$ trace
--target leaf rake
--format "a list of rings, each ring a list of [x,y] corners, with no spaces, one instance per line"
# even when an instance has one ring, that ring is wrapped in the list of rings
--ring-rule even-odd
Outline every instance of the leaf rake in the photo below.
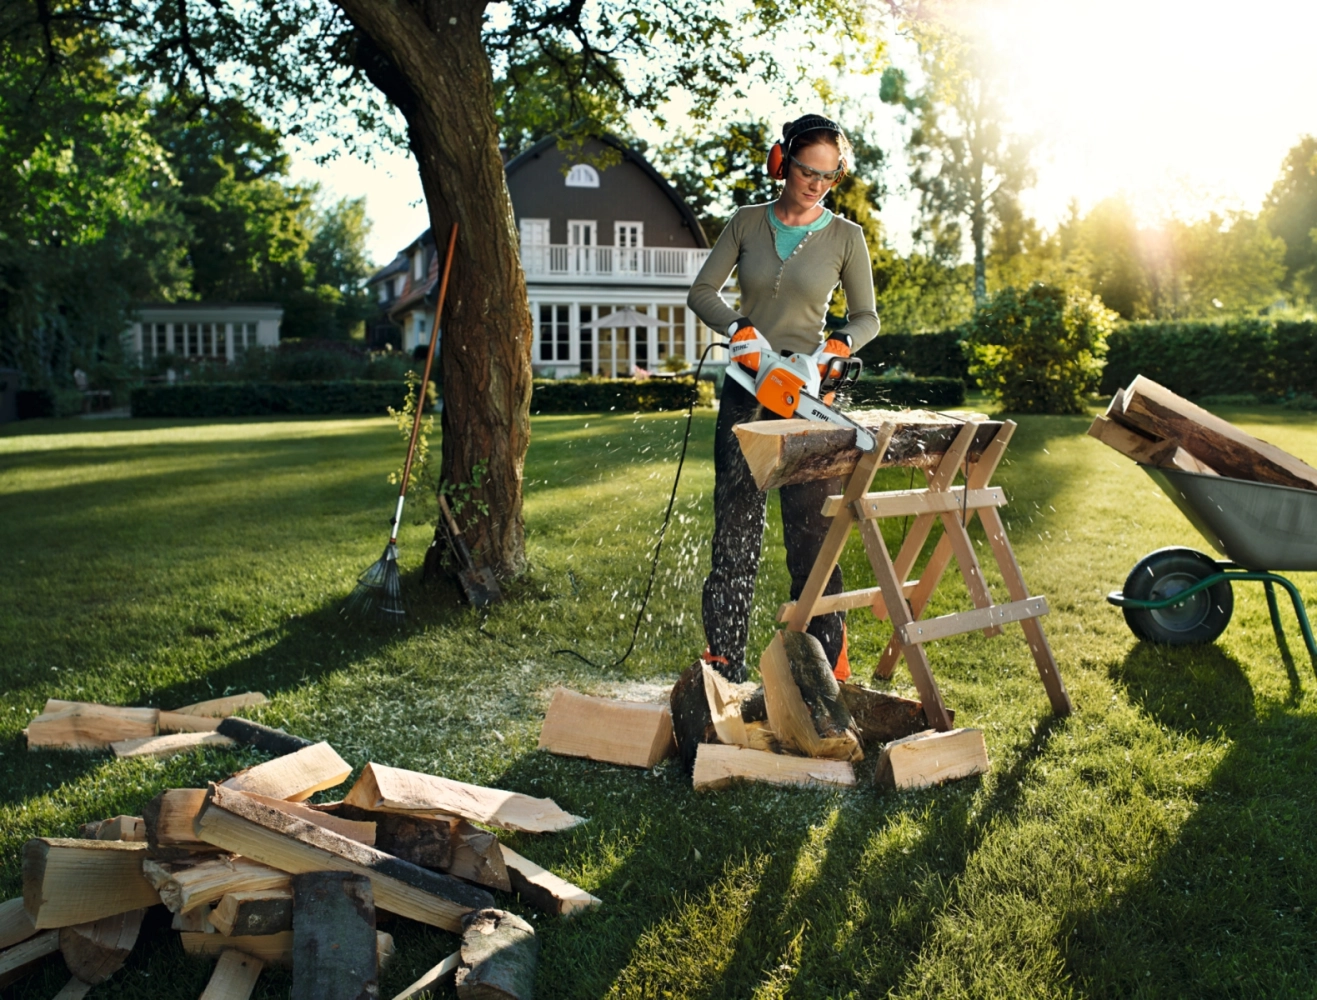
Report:
[[[345,615],[362,618],[375,618],[380,621],[400,623],[406,614],[398,565],[397,536],[401,526],[405,499],[412,465],[418,441],[424,406],[454,252],[458,228],[455,222],[451,229],[435,313],[435,319],[416,405],[412,429],[389,540],[381,557],[360,575],[356,586],[344,602],[343,611]]]

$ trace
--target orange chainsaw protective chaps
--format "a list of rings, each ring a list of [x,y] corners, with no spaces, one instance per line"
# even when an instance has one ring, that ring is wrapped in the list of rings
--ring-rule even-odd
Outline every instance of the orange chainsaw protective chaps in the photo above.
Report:
[[[805,383],[804,379],[789,369],[782,367],[773,368],[763,376],[756,389],[756,397],[762,406],[781,417],[790,418],[794,416],[800,400],[800,392]]]

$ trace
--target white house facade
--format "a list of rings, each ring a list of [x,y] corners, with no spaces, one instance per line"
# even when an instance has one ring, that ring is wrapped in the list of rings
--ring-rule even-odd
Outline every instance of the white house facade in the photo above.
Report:
[[[232,362],[253,347],[276,347],[279,343],[279,331],[283,313],[282,306],[265,303],[235,304],[183,302],[142,305],[136,309],[137,318],[127,332],[132,349],[142,364],[148,364],[156,358],[168,356],[194,361]]]
[[[566,377],[582,373],[610,377],[630,377],[638,369],[654,371],[676,358],[692,366],[710,341],[711,333],[685,306],[687,293],[710,248],[692,210],[641,155],[610,135],[588,141],[578,156],[559,150],[553,137],[543,140],[506,164],[507,181],[517,223],[531,313],[535,323],[532,364],[538,377]],[[436,282],[440,264],[431,233],[427,232],[369,280],[392,331],[379,324],[373,333],[377,341],[391,335],[407,352],[429,343],[434,308],[425,299]],[[610,328],[601,320],[625,309],[650,317],[646,325]],[[601,154],[620,156],[620,162],[601,169],[583,161]],[[710,361],[725,362],[720,348],[710,352]]]

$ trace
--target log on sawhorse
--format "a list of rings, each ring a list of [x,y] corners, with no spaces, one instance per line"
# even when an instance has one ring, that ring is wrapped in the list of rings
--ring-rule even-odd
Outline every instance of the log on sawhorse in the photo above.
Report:
[[[891,420],[872,428],[878,440],[875,450],[858,458],[842,495],[828,498],[823,511],[833,519],[799,599],[781,606],[778,617],[791,631],[805,631],[814,615],[869,606],[876,617],[890,619],[895,631],[874,672],[878,678],[890,677],[899,658],[905,656],[930,726],[945,733],[953,724],[933,676],[925,646],[928,641],[978,630],[989,636],[1000,634],[1002,624],[1020,621],[1054,713],[1068,716],[1073,707],[1038,619],[1049,611],[1045,597],[1029,593],[997,509],[1007,502],[1002,490],[989,484],[1017,425],[1011,420],[985,427],[986,422],[970,420],[963,423],[935,465],[927,461],[893,462],[889,447],[901,424]],[[878,586],[831,595],[822,594],[856,524]],[[929,620],[920,617],[954,557],[975,608]],[[994,604],[967,529],[974,515],[981,519],[1011,601]],[[877,469],[896,464],[923,466],[927,489],[868,493]],[[914,517],[895,560],[889,553],[877,521],[887,517]],[[907,579],[936,522],[944,528],[920,580]],[[772,435],[772,421],[740,425],[736,431],[745,451],[751,449],[761,426]],[[835,430],[819,423],[820,434]],[[985,446],[984,431],[992,434]],[[954,485],[958,474],[964,485]]]

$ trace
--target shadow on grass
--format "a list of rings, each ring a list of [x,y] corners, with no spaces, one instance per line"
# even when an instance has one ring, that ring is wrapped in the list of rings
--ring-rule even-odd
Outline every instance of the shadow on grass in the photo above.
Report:
[[[1084,994],[1093,996],[1304,997],[1317,995],[1317,955],[1310,946],[1316,930],[1312,876],[1317,869],[1317,848],[1311,835],[1317,813],[1312,774],[1317,764],[1317,723],[1295,709],[1295,698],[1255,710],[1254,695],[1242,665],[1215,646],[1166,648],[1140,642],[1113,674],[1131,699],[1188,751],[1187,760],[1204,734],[1229,742],[1229,750],[1188,806],[1189,815],[1142,878],[1101,908],[1078,914],[1072,939],[1064,945],[1067,967]],[[1289,659],[1292,686],[1298,681]]]
[[[553,795],[562,807],[593,818],[569,834],[515,844],[540,864],[561,870],[603,843],[627,842],[626,855],[594,889],[605,904],[575,919],[542,924],[540,985],[555,996],[594,997],[614,992],[621,996],[682,995],[712,999],[750,996],[771,980],[788,993],[881,995],[898,986],[916,960],[937,913],[954,900],[956,882],[991,829],[1015,818],[1033,770],[1067,720],[1046,719],[994,781],[986,800],[976,807],[979,780],[914,793],[879,793],[869,786],[873,761],[863,764],[858,787],[847,792],[749,786],[698,795],[674,763],[648,772],[532,754],[520,759],[498,779],[500,787]],[[872,853],[884,835],[914,818],[920,831],[905,849],[889,843],[877,861]],[[704,964],[711,954],[727,954],[726,962]]]
[[[422,584],[419,571],[404,575],[403,586],[409,612],[402,626],[346,613],[341,599],[249,637],[246,643],[258,650],[250,655],[237,657],[200,677],[144,692],[143,704],[169,709],[233,693],[259,690],[272,698],[315,682],[330,672],[346,668],[379,652],[381,648],[433,628],[450,627],[467,612],[456,583],[446,580]],[[5,799],[13,803],[22,802],[72,782],[101,768],[107,760],[107,752],[51,749],[28,753],[24,737],[18,732],[0,747],[6,763]]]

